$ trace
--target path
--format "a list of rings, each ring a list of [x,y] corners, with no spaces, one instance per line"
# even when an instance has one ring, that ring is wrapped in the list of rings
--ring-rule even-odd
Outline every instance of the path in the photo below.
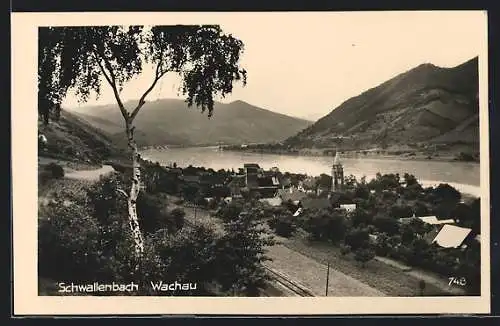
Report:
[[[287,276],[292,281],[301,285],[311,291],[317,296],[325,296],[327,266],[280,244],[268,248],[268,256],[273,260],[264,264],[269,267]],[[370,286],[339,271],[335,270],[335,266],[330,266],[329,287],[328,296],[385,296],[385,294]],[[211,216],[208,211],[198,208],[196,211],[196,219],[194,215],[194,208],[184,206],[186,214],[186,219],[192,223],[203,223],[216,226],[219,231],[222,229],[220,220]],[[281,237],[276,237],[279,242]],[[176,206],[181,208],[183,206]]]
[[[108,174],[114,171],[113,167],[109,165],[103,165],[102,167],[98,169],[82,170],[69,170],[69,171],[65,173],[65,177],[71,179],[75,179],[91,181],[98,181],[100,177]]]

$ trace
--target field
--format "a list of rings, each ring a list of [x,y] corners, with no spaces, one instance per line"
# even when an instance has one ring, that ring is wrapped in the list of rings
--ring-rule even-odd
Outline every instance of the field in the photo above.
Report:
[[[413,296],[420,295],[419,285],[418,284],[421,277],[414,271],[404,271],[399,268],[375,259],[367,263],[364,269],[351,257],[342,256],[340,249],[329,244],[309,241],[300,236],[296,236],[283,242],[284,246],[322,263],[326,265],[329,260],[331,267],[385,293],[389,296]],[[458,294],[463,294],[462,290],[458,288],[452,288],[433,279],[426,278],[426,287],[423,294],[426,296],[438,296]]]

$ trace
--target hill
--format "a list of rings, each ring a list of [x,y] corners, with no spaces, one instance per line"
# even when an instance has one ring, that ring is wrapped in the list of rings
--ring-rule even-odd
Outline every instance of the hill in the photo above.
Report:
[[[90,163],[100,163],[104,160],[123,155],[124,151],[122,148],[116,146],[110,137],[104,133],[76,115],[62,109],[59,120],[53,120],[46,126],[39,122],[38,128],[40,134],[43,134],[47,140],[47,146],[45,151],[40,151],[38,156],[66,161]]]
[[[478,73],[478,57],[452,68],[442,68],[428,63],[420,65],[354,97],[349,99],[312,125],[286,140],[285,144],[293,148],[336,148],[344,150],[407,148],[413,149],[463,151],[479,151],[479,117],[478,90],[479,86]]]
[[[139,146],[164,145],[212,145],[221,142],[225,144],[264,143],[282,141],[310,125],[309,121],[280,114],[254,106],[242,101],[236,101],[229,103],[216,103],[213,117],[209,120],[206,113],[202,115],[201,110],[194,107],[188,108],[186,103],[182,100],[174,99],[162,99],[146,103],[137,117],[135,122],[136,130],[136,140]],[[116,105],[104,105],[78,108],[72,111],[96,127],[110,134],[112,139],[124,141],[123,128],[123,119]],[[128,102],[124,106],[129,107],[136,103]]]

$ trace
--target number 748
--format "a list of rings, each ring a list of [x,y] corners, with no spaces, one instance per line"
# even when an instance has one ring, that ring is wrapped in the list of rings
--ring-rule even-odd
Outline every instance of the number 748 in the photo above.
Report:
[[[456,285],[461,286],[465,286],[467,283],[466,279],[463,277],[449,277],[449,286]]]

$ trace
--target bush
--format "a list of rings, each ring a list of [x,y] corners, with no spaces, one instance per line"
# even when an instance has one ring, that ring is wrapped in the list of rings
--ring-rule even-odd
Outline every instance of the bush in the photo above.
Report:
[[[179,208],[174,208],[169,214],[169,218],[167,224],[170,231],[176,232],[184,228],[185,222],[185,218],[186,214],[184,210]]]
[[[64,176],[64,170],[62,166],[58,164],[52,162],[45,166],[44,170],[50,173],[52,177],[52,178],[56,179],[65,177]]]
[[[378,235],[376,242],[375,249],[375,253],[380,256],[384,257],[388,255],[390,251],[389,239],[387,235],[383,233]]]
[[[344,256],[350,253],[351,252],[351,248],[350,246],[345,244],[341,244],[340,247],[340,251],[342,255],[343,256]]]
[[[289,237],[296,231],[296,226],[292,219],[292,216],[284,215],[280,215],[276,217],[274,217],[268,221],[269,226],[272,228],[277,235],[288,238]]]
[[[366,265],[366,263],[373,259],[375,256],[375,252],[372,248],[366,247],[365,247],[357,249],[354,253],[355,255],[354,259],[362,264],[360,265],[364,268]]]
[[[369,242],[369,233],[366,229],[356,228],[351,230],[347,234],[344,241],[346,245],[348,245],[353,249],[351,250],[356,251],[359,249],[367,246]]]

